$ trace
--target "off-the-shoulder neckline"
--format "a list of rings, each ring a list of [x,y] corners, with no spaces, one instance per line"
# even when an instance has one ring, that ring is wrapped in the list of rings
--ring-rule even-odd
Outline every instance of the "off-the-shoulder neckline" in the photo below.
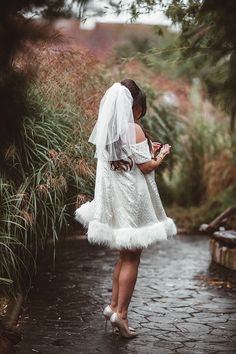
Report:
[[[145,142],[147,142],[147,137],[146,139],[138,143],[132,144],[133,145],[137,145],[141,144]]]

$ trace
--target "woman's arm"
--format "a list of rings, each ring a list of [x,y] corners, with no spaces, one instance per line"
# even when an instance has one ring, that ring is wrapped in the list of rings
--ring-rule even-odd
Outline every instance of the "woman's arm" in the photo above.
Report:
[[[149,173],[157,168],[161,163],[163,158],[160,156],[158,156],[159,154],[156,156],[157,160],[152,159],[152,160],[141,164],[137,164],[137,167],[145,174]]]
[[[164,144],[159,153],[156,157],[156,160],[152,159],[152,160],[141,164],[137,164],[138,167],[144,174],[149,173],[157,168],[161,163],[164,158],[170,151],[170,145],[166,144]],[[136,143],[139,143],[145,140],[147,138],[146,137],[140,125],[136,124],[135,123],[136,129]]]

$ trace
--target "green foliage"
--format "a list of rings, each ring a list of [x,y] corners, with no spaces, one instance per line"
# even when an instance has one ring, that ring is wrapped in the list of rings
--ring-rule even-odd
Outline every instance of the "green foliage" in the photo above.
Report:
[[[156,0],[134,0],[130,2],[127,5],[127,1],[120,0],[119,2],[109,1],[110,6],[112,6],[116,13],[118,15],[123,12],[129,10],[131,16],[130,20],[133,21],[137,19],[142,13],[149,13],[154,10],[155,6],[157,2]]]
[[[167,211],[176,221],[177,225],[184,228],[189,229],[193,231],[199,231],[199,226],[204,223],[209,223],[227,208],[235,204],[236,194],[236,190],[235,186],[231,186],[229,189],[223,190],[218,194],[209,198],[201,203],[201,205],[195,206],[194,205],[186,207],[187,206],[181,206],[176,203],[168,206]],[[232,226],[229,220],[228,229],[231,229]]]
[[[203,117],[202,104],[201,89],[199,80],[194,80],[190,95],[190,99],[192,104],[191,119],[189,123],[185,126],[185,131],[179,153],[180,158],[178,162],[175,166],[175,173],[177,177],[175,183],[175,201],[180,205],[191,206],[193,205],[198,206],[205,202],[213,197],[212,192],[209,196],[209,190],[214,191],[219,189],[214,184],[223,184],[224,178],[230,180],[234,170],[234,164],[231,158],[233,146],[227,127],[223,124],[212,119]],[[231,171],[229,171],[228,177],[224,175],[225,165],[222,165],[221,160],[228,161]],[[215,169],[222,168],[218,180],[213,175]],[[216,181],[212,186],[212,180]],[[227,182],[225,186],[229,187]],[[208,169],[210,165],[212,168]]]
[[[201,118],[196,118],[189,130],[189,134],[186,140],[185,144],[181,145],[182,148],[180,152],[180,161],[176,166],[175,171],[178,176],[178,179],[176,187],[176,202],[181,205],[198,205],[205,199],[206,187],[204,181],[204,167],[205,159],[215,155],[220,151],[222,143],[221,134],[221,129],[220,125],[207,123]]]
[[[232,130],[234,125],[235,109],[236,75],[235,40],[234,35],[236,28],[236,17],[235,13],[236,8],[236,4],[230,0],[226,0],[224,3],[210,0],[205,0],[201,3],[194,1],[189,2],[186,7],[180,2],[169,7],[167,14],[176,22],[181,23],[181,43],[187,47],[183,54],[184,58],[203,53],[203,57],[211,64],[213,71],[210,71],[206,78],[206,82],[212,95],[217,98],[222,103],[227,112],[232,114],[231,126]]]
[[[142,123],[145,129],[149,131],[155,141],[158,141],[164,144],[167,143],[175,147],[179,137],[180,136],[184,126],[181,120],[175,112],[173,107],[167,105],[161,102],[161,98],[162,94],[153,90],[150,86],[144,85],[144,89],[148,97],[148,111],[145,117],[142,119]],[[173,149],[173,151],[169,160],[169,166],[173,168],[174,161],[178,154],[178,146],[177,150]]]
[[[184,126],[179,116],[175,113],[173,108],[160,102],[161,94],[160,92],[155,92],[149,85],[143,85],[144,91],[146,92],[148,99],[148,110],[146,116],[142,120],[142,125],[149,134],[153,141],[157,141],[164,144],[167,143],[171,145],[171,154],[167,157],[156,171],[156,178],[159,189],[164,201],[169,204],[173,202],[173,194],[170,189],[170,184],[173,177],[173,171],[180,152],[180,138],[183,133]]]
[[[203,105],[201,93],[200,81],[195,79],[190,94],[190,99],[192,106],[191,117],[185,122],[175,114],[173,109],[158,102],[162,94],[156,93],[148,86],[144,87],[149,99],[149,109],[147,115],[143,120],[144,127],[149,131],[156,141],[160,141],[164,143],[169,143],[172,147],[170,156],[167,158],[156,172],[156,178],[158,187],[165,204],[191,208],[197,213],[197,209],[203,207],[216,200],[218,204],[216,210],[220,210],[231,205],[236,190],[232,191],[232,182],[234,179],[236,168],[234,160],[235,143],[235,139],[234,135],[229,133],[226,125],[212,118],[204,117],[202,109]],[[203,219],[206,215],[213,216],[209,209],[209,213],[205,212]],[[191,220],[191,226],[195,222]],[[200,220],[200,216],[195,220]]]
[[[89,0],[74,0],[67,2],[64,0],[53,0],[55,1],[47,0],[24,0],[20,1],[14,0],[5,1],[1,2],[0,9],[1,15],[6,16],[9,14],[26,13],[31,12],[35,14],[39,14],[42,16],[47,18],[50,17],[52,18],[57,16],[57,17],[61,16],[68,17],[73,15],[77,15],[80,18],[86,9],[89,2]],[[74,10],[75,6],[77,6],[77,14]]]
[[[120,58],[124,59],[133,57],[138,55],[141,53],[145,53],[150,49],[152,45],[151,36],[149,35],[144,34],[143,36],[132,34],[126,39],[126,43],[119,45],[115,46],[114,49],[118,58]]]
[[[37,256],[45,249],[47,241],[51,240],[54,246],[54,262],[55,260],[55,244],[62,232],[66,230],[68,224],[72,218],[76,196],[79,191],[89,195],[93,195],[94,177],[91,169],[87,168],[81,169],[81,159],[87,154],[80,149],[76,151],[75,140],[73,135],[74,125],[79,116],[66,109],[67,119],[65,119],[63,110],[55,109],[40,96],[36,86],[28,91],[29,107],[28,113],[14,143],[9,146],[5,153],[5,160],[1,170],[0,187],[1,208],[0,213],[0,252],[1,256],[0,271],[1,282],[5,284],[10,291],[17,289],[26,280],[25,285],[29,285],[28,281],[36,269]]]
[[[118,58],[125,60],[138,59],[154,72],[159,74],[161,73],[167,75],[170,79],[183,78],[190,80],[196,76],[206,83],[210,92],[215,81],[219,80],[224,81],[226,74],[226,65],[220,65],[212,66],[209,60],[207,53],[195,53],[195,55],[188,58],[183,58],[183,53],[186,49],[181,42],[179,34],[167,30],[158,26],[153,26],[153,34],[143,34],[143,36],[138,36],[134,34],[127,38],[127,42],[114,48]]]
[[[191,76],[196,76],[202,79],[206,85],[209,93],[215,103],[220,104],[231,117],[231,131],[233,131],[235,126],[236,108],[235,98],[236,94],[236,61],[235,46],[236,42],[235,38],[236,24],[236,3],[231,0],[227,0],[223,2],[212,0],[193,0],[189,1],[175,0],[168,2],[161,0],[150,1],[146,0],[133,0],[130,6],[131,19],[138,17],[141,12],[148,12],[153,11],[155,5],[159,5],[174,24],[180,26],[180,34],[176,42],[166,52],[166,61],[170,63],[176,63],[171,71],[178,74],[178,64],[180,67],[180,74],[186,73]],[[152,47],[156,48],[147,63],[158,70],[163,69],[160,66],[164,59],[165,55],[160,54],[160,43]],[[122,0],[119,5],[122,6],[123,2]]]

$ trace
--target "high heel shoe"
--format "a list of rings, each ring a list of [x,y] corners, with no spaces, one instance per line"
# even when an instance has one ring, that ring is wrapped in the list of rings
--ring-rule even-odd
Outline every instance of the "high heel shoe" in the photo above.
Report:
[[[130,331],[129,328],[126,327],[125,324],[124,320],[115,312],[115,314],[114,312],[110,318],[110,321],[113,327],[114,328],[118,328],[122,336],[126,338],[131,338],[136,336],[139,334],[135,331]]]
[[[111,305],[107,305],[104,309],[103,314],[107,321],[108,320],[109,320],[112,314],[114,313],[110,306]]]
[[[107,330],[107,322],[110,318],[113,313],[114,313],[111,308],[110,305],[107,305],[104,310],[103,313],[103,314],[105,318],[105,322],[106,320],[105,325],[105,330]]]
[[[110,306],[111,305],[107,305],[104,310],[103,313],[104,316],[106,321],[105,325],[105,329],[107,329],[107,321],[110,319],[114,312],[113,311]],[[128,327],[130,331],[135,332],[135,329],[131,327]],[[115,328],[116,330],[118,329],[116,328]],[[114,330],[114,327],[113,328]]]

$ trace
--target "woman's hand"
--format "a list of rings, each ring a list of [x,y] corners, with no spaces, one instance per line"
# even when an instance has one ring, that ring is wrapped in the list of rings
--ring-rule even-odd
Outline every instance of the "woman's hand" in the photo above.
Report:
[[[158,142],[152,142],[152,151],[154,155],[156,154],[161,147],[162,144]]]
[[[145,174],[152,172],[154,170],[159,167],[159,166],[162,162],[162,160],[165,156],[169,154],[170,152],[171,145],[167,144],[164,144],[160,150],[160,151],[157,156],[160,156],[161,158],[152,159],[152,160],[141,164],[137,164],[137,165],[141,171]]]
[[[167,144],[164,144],[160,150],[159,155],[164,158],[164,157],[170,153],[171,145]]]

